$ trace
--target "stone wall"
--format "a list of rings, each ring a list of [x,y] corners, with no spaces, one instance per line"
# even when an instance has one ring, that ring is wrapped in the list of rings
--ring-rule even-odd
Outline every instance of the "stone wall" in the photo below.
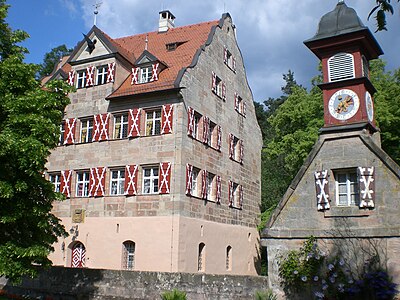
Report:
[[[267,290],[267,277],[245,276],[233,276],[185,273],[170,273],[123,271],[118,271],[95,269],[77,269],[58,267],[53,267],[47,271],[42,273],[36,280],[24,280],[21,286],[17,287],[6,284],[1,291],[5,294],[38,297],[45,299],[61,299],[65,300],[78,299],[161,299],[160,294],[164,291],[175,289],[187,292],[187,300],[199,300],[210,299],[215,300],[254,299],[254,295],[257,290]]]

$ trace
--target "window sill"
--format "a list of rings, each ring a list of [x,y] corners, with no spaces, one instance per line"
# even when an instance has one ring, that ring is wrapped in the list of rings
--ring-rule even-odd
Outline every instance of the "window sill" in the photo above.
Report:
[[[325,218],[336,217],[367,217],[373,214],[373,210],[367,209],[363,209],[355,206],[351,207],[339,207],[335,206],[337,207],[332,207],[324,212],[324,216]]]
[[[242,162],[233,158],[231,158],[229,159],[241,165],[243,165],[243,160]]]

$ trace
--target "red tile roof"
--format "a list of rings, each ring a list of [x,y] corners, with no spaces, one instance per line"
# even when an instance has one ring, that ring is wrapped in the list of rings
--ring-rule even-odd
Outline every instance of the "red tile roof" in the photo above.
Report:
[[[114,44],[132,53],[137,58],[142,54],[145,49],[146,39],[146,35],[148,41],[147,50],[159,60],[167,65],[167,68],[160,72],[158,80],[143,84],[131,85],[131,76],[128,77],[121,86],[116,89],[107,99],[125,96],[176,88],[175,83],[178,77],[179,71],[190,66],[194,58],[196,53],[207,41],[213,27],[218,25],[218,21],[212,21],[170,29],[166,32],[162,33],[156,32],[152,32],[114,39]],[[174,51],[167,51],[166,45],[176,43],[180,44]]]

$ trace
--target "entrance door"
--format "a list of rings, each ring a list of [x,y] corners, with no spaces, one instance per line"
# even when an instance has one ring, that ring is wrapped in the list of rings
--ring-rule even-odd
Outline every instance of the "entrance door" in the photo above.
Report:
[[[86,251],[85,247],[82,243],[78,242],[73,246],[72,253],[71,267],[80,268],[84,267],[85,265],[85,257]]]

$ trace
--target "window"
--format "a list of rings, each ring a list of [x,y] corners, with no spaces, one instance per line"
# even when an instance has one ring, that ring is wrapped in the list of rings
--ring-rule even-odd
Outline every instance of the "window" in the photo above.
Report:
[[[215,175],[209,172],[208,173],[206,179],[207,196],[207,200],[215,201],[216,197],[216,193],[215,195],[216,189],[214,188],[215,184],[214,179],[215,181]]]
[[[201,115],[196,112],[195,112],[194,116],[193,137],[198,140],[200,139],[200,125]]]
[[[135,243],[131,241],[125,241],[123,244],[122,264],[122,269],[128,270],[132,270],[134,269],[135,257]]]
[[[161,110],[156,110],[152,111],[147,111],[146,114],[146,136],[153,135],[159,135],[161,132]]]
[[[77,74],[76,87],[78,88],[82,88],[86,86],[86,72],[82,70],[83,71],[78,71]]]
[[[124,194],[125,176],[125,169],[123,168],[121,169],[111,170],[110,189],[110,194],[113,195],[122,195]]]
[[[239,185],[237,183],[233,182],[232,183],[232,189],[233,189],[231,202],[233,207],[237,207],[236,208],[240,207],[240,200],[239,189]]]
[[[139,82],[142,83],[146,83],[150,81],[152,76],[152,69],[149,65],[148,67],[142,67],[140,70],[140,77]]]
[[[77,172],[76,191],[76,196],[79,197],[88,197],[89,195],[90,175],[89,171],[79,171],[81,172]]]
[[[346,53],[338,53],[328,59],[328,73],[330,82],[335,81],[343,80],[353,78],[355,77],[354,68],[354,59],[352,54]]]
[[[199,184],[201,184],[199,175],[200,173],[200,169],[193,167],[192,176],[192,196],[199,197],[200,197],[200,191]]]
[[[50,174],[49,176],[49,180],[54,186],[54,191],[56,192],[60,192],[61,178],[61,173],[57,173],[53,174]]]
[[[128,131],[128,115],[127,113],[125,114],[118,115],[114,117],[114,139],[122,139],[127,137]]]
[[[225,262],[226,266],[226,270],[228,271],[232,270],[232,247],[230,246],[229,245],[226,249],[226,260]]]
[[[245,103],[243,99],[237,94],[235,94],[235,110],[242,115],[245,115]]]
[[[200,272],[204,272],[205,270],[205,245],[204,243],[200,243],[198,249],[198,271]]]
[[[62,145],[64,144],[65,125],[65,122],[63,121],[60,126],[60,130],[59,143],[57,144]]]
[[[334,172],[335,177],[336,193],[336,202],[338,206],[359,206],[358,180],[356,170],[352,171]]]
[[[230,51],[225,47],[224,48],[224,62],[231,70],[236,71],[236,62],[234,57]]]
[[[220,97],[222,97],[222,87],[223,83],[221,79],[217,76],[216,79],[216,94]]]
[[[208,139],[208,145],[212,147],[216,148],[216,140],[217,136],[216,129],[217,128],[216,124],[211,121],[210,122],[209,126]]]
[[[106,66],[101,66],[97,68],[97,75],[96,84],[98,85],[105,84],[107,79],[107,73],[108,67]]]
[[[144,167],[143,170],[143,185],[142,183],[143,190],[142,194],[154,194],[158,193],[159,170],[159,169],[158,165],[157,167]]]
[[[81,143],[87,143],[92,141],[93,127],[93,119],[91,118],[89,119],[81,120],[80,140]]]

